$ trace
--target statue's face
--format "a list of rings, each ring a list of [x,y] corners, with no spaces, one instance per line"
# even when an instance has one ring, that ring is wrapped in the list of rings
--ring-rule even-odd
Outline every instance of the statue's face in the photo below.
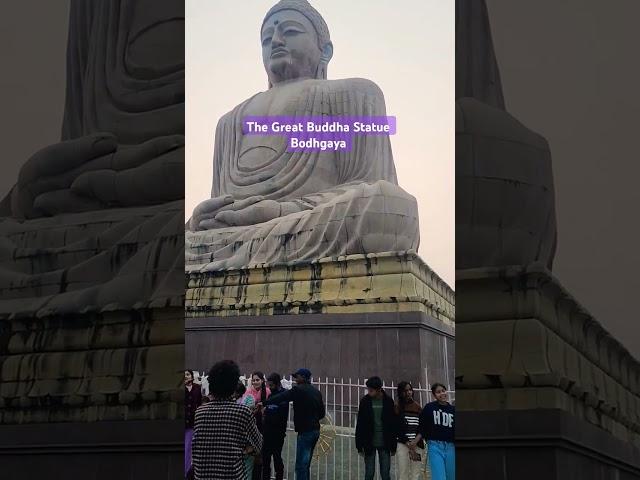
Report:
[[[261,34],[263,63],[268,76],[272,84],[301,77],[307,77],[314,78],[316,71],[321,59],[322,52],[318,45],[317,33],[311,22],[302,14],[294,10],[282,10],[270,16],[264,24]]]

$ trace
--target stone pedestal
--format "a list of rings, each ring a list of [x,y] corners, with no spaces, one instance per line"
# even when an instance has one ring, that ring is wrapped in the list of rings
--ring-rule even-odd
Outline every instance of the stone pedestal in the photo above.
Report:
[[[80,479],[111,480],[117,478],[183,478],[184,470],[183,442],[184,438],[184,421],[162,420],[146,420],[56,423],[38,423],[0,426],[0,459],[4,478],[27,479],[44,478],[59,479],[76,478]]]
[[[640,468],[640,364],[583,309],[545,268],[535,265],[528,267],[459,270],[456,281],[458,300],[458,351],[456,367],[457,431],[459,478],[490,479],[544,479],[576,478],[594,480],[639,478]]]
[[[136,478],[142,471],[157,476],[179,476],[183,470],[183,332],[183,208],[180,202],[158,206],[64,215],[20,222],[10,219],[0,219],[3,242],[0,246],[0,460],[6,478],[46,478],[73,478]]]
[[[406,379],[418,383],[453,380],[454,358],[454,292],[413,252],[393,252],[379,254],[355,255],[322,260],[307,264],[266,266],[218,272],[189,273],[186,300],[186,361],[189,368],[205,370],[215,361],[225,358],[235,359],[246,373],[258,369],[288,373],[302,366],[311,369],[315,376],[359,379],[378,374],[388,382]]]

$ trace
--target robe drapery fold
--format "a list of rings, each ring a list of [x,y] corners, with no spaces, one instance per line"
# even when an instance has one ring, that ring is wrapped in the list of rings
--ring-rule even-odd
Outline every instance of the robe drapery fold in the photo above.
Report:
[[[147,140],[184,131],[184,47],[175,41],[184,37],[184,8],[177,2],[159,2],[152,0],[72,0],[67,51],[67,74],[65,108],[62,132],[62,140],[73,139],[96,132],[109,132],[117,137],[120,144],[138,144]]]
[[[282,202],[293,201],[305,210],[254,225],[225,227],[195,232],[186,232],[186,270],[214,270],[263,264],[303,262],[341,255],[417,249],[419,241],[417,205],[415,199],[398,186],[389,137],[385,135],[353,135],[350,151],[300,151],[288,152],[285,138],[271,156],[253,167],[241,162],[243,136],[242,121],[253,96],[222,117],[217,125],[214,151],[212,197],[231,195],[236,201],[256,195]],[[288,110],[277,114],[297,117],[310,116],[385,116],[386,112],[382,91],[373,82],[363,79],[341,80],[306,80],[301,95],[288,101]]]

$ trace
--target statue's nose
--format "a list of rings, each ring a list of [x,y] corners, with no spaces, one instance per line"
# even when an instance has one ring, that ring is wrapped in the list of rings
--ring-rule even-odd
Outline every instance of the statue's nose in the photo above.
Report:
[[[279,46],[283,46],[285,44],[284,39],[279,30],[280,29],[275,29],[275,31],[272,37],[272,49]]]

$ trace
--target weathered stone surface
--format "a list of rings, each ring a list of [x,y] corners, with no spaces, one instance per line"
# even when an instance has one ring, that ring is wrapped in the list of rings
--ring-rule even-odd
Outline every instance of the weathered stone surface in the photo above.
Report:
[[[177,418],[180,400],[157,400],[156,393],[169,392],[180,385],[183,359],[183,286],[182,201],[155,207],[103,211],[101,215],[69,214],[20,222],[10,219],[0,220],[0,228],[5,234],[0,250],[0,399],[0,415],[3,423],[95,421],[107,419]]]
[[[165,309],[130,312],[120,311],[89,315],[1,320],[0,325],[3,339],[9,347],[0,357],[0,396],[2,403],[0,410],[0,423],[65,422],[162,418],[169,419],[179,418],[181,399],[170,395],[180,386],[182,366],[184,356],[182,310],[179,306]]]
[[[190,318],[185,319],[186,365],[195,370],[206,371],[214,361],[226,358],[234,358],[245,372],[266,369],[287,374],[302,366],[310,368],[316,378],[363,379],[375,374],[380,376],[388,383],[408,380],[424,386],[428,381],[454,382],[454,327],[421,311],[383,312],[259,315],[224,317],[215,316]],[[354,398],[360,399],[360,392],[354,392]],[[406,361],[409,354],[412,361]]]
[[[182,450],[184,423],[163,420],[145,421],[130,420],[74,423],[72,429],[69,423],[36,423],[0,426],[0,455],[5,478],[89,478],[99,480],[118,478],[179,478],[184,474],[182,454],[175,454]]]
[[[323,259],[308,264],[276,265],[216,272],[192,272],[187,275],[186,319],[187,367],[203,371],[218,359],[235,358],[245,371],[266,368],[285,373],[304,364],[318,377],[363,379],[375,373],[389,381],[409,380],[417,384],[454,381],[454,292],[413,252],[390,252],[381,254],[357,255]],[[261,348],[269,344],[278,348]],[[405,360],[408,353],[412,361]]]
[[[520,265],[539,262],[551,266],[555,252],[556,238],[555,200],[550,149],[546,140],[523,125],[503,110],[486,105],[472,98],[461,98],[456,101],[456,269],[463,269],[489,266]]]
[[[1,324],[0,379],[1,416],[3,423],[94,421],[106,419],[149,418],[165,414],[172,418],[178,416],[178,401],[156,402],[155,392],[169,392],[180,384],[183,352],[182,313],[182,202],[167,205],[134,209],[112,209],[99,215],[69,214],[20,222],[10,219],[0,220],[0,228],[6,233],[0,251],[0,320]]]
[[[636,479],[640,474],[637,449],[634,445],[611,436],[608,432],[582,420],[562,409],[520,409],[476,411],[457,411],[457,478],[471,478],[481,480],[500,479],[537,480],[541,478],[599,480],[621,479],[628,480]]]
[[[541,266],[478,269],[458,272],[457,283],[458,306],[457,323],[460,330],[456,368],[458,405],[461,410],[475,411],[544,409],[560,409],[597,426],[611,435],[640,448],[640,390],[637,379],[640,374],[640,363],[617,341]],[[492,339],[492,342],[477,342],[477,338]]]
[[[103,211],[98,215],[89,215],[85,213],[69,214],[20,222],[8,218],[0,219],[0,232],[4,234],[0,252],[0,318],[40,317],[70,313],[84,313],[181,304],[182,298],[179,273],[182,269],[183,236],[181,231],[183,202],[179,201],[159,206],[133,209],[115,209]]]
[[[454,291],[413,252],[389,252],[380,254],[356,255],[324,259],[306,264],[278,265],[264,265],[251,268],[226,270],[219,272],[191,272],[187,274],[186,313],[187,317],[197,317],[307,313],[351,313],[420,311],[450,326],[454,325]]]

